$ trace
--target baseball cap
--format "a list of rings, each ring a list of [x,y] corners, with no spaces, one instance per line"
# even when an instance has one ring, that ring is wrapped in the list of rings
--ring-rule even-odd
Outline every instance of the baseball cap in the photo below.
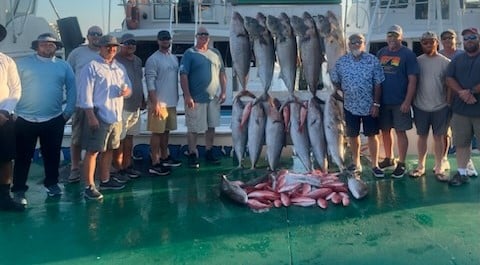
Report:
[[[122,40],[120,41],[122,44],[130,40],[136,41],[135,40],[135,36],[133,34],[129,33],[126,33],[122,35],[120,39]]]
[[[350,35],[348,39],[350,40],[348,41],[359,40],[365,40],[365,36],[364,38],[363,34],[356,33],[351,35]]]
[[[104,35],[99,39],[98,44],[100,46],[120,46],[120,44],[117,39],[113,36],[109,35]]]
[[[157,37],[158,40],[170,40],[171,38],[171,36],[169,32],[165,30],[161,30],[163,31],[159,31]]]
[[[421,40],[429,39],[433,39],[438,40],[438,39],[437,35],[433,32],[432,31],[428,31],[424,33],[423,33],[421,37]]]
[[[466,33],[471,33],[478,34],[478,29],[473,27],[469,28],[467,28],[462,31],[461,34],[462,36],[468,34]]]
[[[443,31],[440,36],[442,39],[445,35],[449,34],[453,36],[454,37],[456,37],[457,36],[455,31],[452,29],[448,29],[444,31]]]
[[[387,32],[388,33],[392,32],[395,33],[400,34],[398,35],[403,35],[403,30],[401,26],[395,24],[395,25],[390,26]]]
[[[88,30],[88,35],[95,35],[99,36],[103,35],[102,29],[98,26],[91,26]]]

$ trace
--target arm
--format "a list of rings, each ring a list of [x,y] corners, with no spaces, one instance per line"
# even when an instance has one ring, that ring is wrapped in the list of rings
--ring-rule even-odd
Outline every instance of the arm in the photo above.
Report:
[[[15,63],[12,59],[9,59],[9,63],[7,67],[7,85],[9,89],[9,95],[6,104],[5,110],[11,113],[13,112],[20,98],[21,94],[21,84],[17,67]]]
[[[453,77],[447,76],[446,81],[446,83],[450,90],[452,95],[457,94],[460,99],[467,104],[475,104],[477,101],[473,94],[476,89],[477,92],[479,88],[479,85],[475,86],[471,91],[467,89],[463,89],[460,85]]]
[[[91,65],[86,65],[81,71],[79,80],[77,88],[79,92],[78,106],[85,111],[86,116],[89,127],[93,130],[99,129],[99,122],[95,115],[94,110],[93,96],[94,92],[94,73],[92,69],[91,70]]]
[[[405,99],[401,105],[400,107],[400,111],[404,113],[406,113],[410,112],[411,104],[413,100],[414,96],[416,92],[417,76],[413,74],[409,75],[408,76],[408,82],[407,91]]]
[[[225,73],[225,71],[221,71],[219,75],[221,90],[219,101],[221,105],[226,99],[226,93],[227,77]]]
[[[180,76],[180,81],[181,87],[183,92],[185,105],[189,108],[194,108],[194,101],[191,96],[189,89],[188,79],[188,75],[184,73],[181,73]]]
[[[65,81],[66,96],[67,104],[64,110],[63,116],[66,121],[70,118],[73,113],[75,108],[77,92],[75,91],[77,90],[76,85],[75,76],[72,69],[70,65],[66,64],[67,67],[66,72],[66,83]]]

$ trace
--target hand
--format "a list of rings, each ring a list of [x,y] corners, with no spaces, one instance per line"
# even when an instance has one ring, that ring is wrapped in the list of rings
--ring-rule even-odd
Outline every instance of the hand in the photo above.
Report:
[[[378,117],[379,115],[379,107],[375,106],[372,105],[370,112],[370,115],[374,118]]]
[[[223,104],[225,102],[226,98],[226,94],[225,92],[221,92],[219,96],[218,102],[221,104]]]
[[[195,103],[192,97],[191,96],[187,96],[184,98],[185,104],[188,108],[193,109],[195,107]]]
[[[88,122],[89,128],[93,131],[97,130],[97,128],[98,130],[100,125],[98,119],[95,117],[91,117],[93,118],[88,118]]]
[[[400,106],[400,111],[403,113],[410,113],[411,109],[411,104],[407,103],[404,101]]]
[[[461,100],[465,102],[467,104],[475,104],[477,101],[473,94],[468,90],[467,89],[463,89],[459,91],[458,94]]]
[[[127,86],[129,85],[123,84],[120,88],[119,93],[119,97],[125,97],[130,95],[132,91],[130,87]]]

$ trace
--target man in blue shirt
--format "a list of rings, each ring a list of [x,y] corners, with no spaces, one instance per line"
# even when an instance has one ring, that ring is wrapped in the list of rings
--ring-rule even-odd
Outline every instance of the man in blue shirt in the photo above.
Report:
[[[394,128],[397,138],[397,145],[399,156],[397,165],[392,173],[392,177],[397,178],[402,178],[406,170],[405,160],[408,147],[408,139],[405,131],[412,129],[411,105],[416,91],[417,76],[419,73],[419,68],[415,54],[409,49],[402,45],[403,29],[398,25],[392,25],[387,32],[387,46],[378,51],[377,55],[383,68],[385,76],[385,80],[382,84],[382,95],[380,113],[379,117],[385,154],[385,159],[378,164],[381,169],[390,168],[395,166],[395,162],[393,154],[393,141],[392,128]]]
[[[347,130],[346,134],[349,140],[353,155],[353,165],[349,168],[357,173],[361,173],[362,169],[360,162],[360,136],[359,138],[360,125],[363,124],[363,132],[368,138],[369,151],[371,156],[372,168],[373,174],[377,177],[384,177],[384,172],[378,166],[378,149],[379,143],[377,137],[379,131],[377,118],[379,113],[381,90],[381,83],[385,79],[381,65],[376,57],[366,52],[365,39],[363,35],[359,34],[354,34],[349,37],[349,45],[350,53],[340,57],[331,73],[331,78],[336,88],[343,91],[344,99],[345,118]]]
[[[32,42],[32,47],[37,53],[18,60],[17,65],[22,87],[21,96],[15,110],[18,117],[15,124],[17,146],[14,169],[14,174],[12,191],[18,201],[25,205],[27,204],[25,193],[28,188],[26,184],[29,170],[37,142],[39,138],[45,173],[44,185],[49,196],[58,196],[63,193],[58,185],[61,144],[64,132],[64,126],[66,122],[74,112],[76,97],[75,77],[71,66],[64,60],[55,57],[55,52],[63,46],[52,33],[44,33]],[[66,107],[62,108],[65,93],[66,95]]]

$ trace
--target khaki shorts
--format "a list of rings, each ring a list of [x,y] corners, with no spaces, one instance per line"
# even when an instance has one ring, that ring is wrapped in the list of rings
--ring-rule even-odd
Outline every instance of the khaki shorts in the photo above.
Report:
[[[71,143],[74,145],[81,145],[82,133],[83,125],[83,121],[85,118],[85,111],[79,108],[76,108],[71,118]]]
[[[204,132],[209,128],[214,128],[219,126],[220,122],[220,104],[217,97],[216,97],[208,103],[195,103],[195,108],[191,109],[185,106],[185,120],[188,132],[196,133],[200,133]]]
[[[103,122],[99,119],[99,128],[96,130],[92,130],[89,128],[87,119],[84,119],[83,126],[82,144],[82,148],[90,152],[103,152],[107,150],[111,150],[119,148],[120,143],[120,137],[122,130],[122,122],[117,122],[112,124],[108,124]]]
[[[120,138],[121,140],[125,139],[126,136],[129,135],[135,136],[139,134],[140,130],[140,110],[138,110],[134,112],[126,111],[124,110],[122,113],[122,132]]]
[[[453,144],[458,147],[462,148],[463,147],[470,147],[474,133],[478,140],[480,137],[480,117],[471,117],[460,115],[453,113],[451,121],[451,127],[453,135]]]
[[[149,108],[148,115],[147,126],[147,130],[152,132],[155,133],[163,133],[167,131],[172,131],[177,129],[177,118],[176,107],[168,107],[167,109],[168,115],[166,119],[162,119],[158,116],[154,116],[152,111]]]

